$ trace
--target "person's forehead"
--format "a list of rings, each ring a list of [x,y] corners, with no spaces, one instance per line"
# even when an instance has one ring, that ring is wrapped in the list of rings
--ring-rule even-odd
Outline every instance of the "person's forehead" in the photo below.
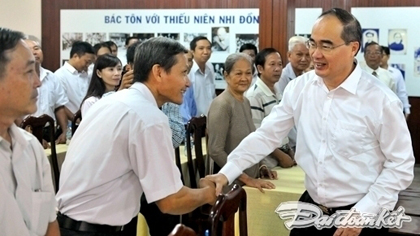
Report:
[[[343,31],[343,26],[342,24],[337,17],[329,15],[320,18],[316,21],[312,29],[312,31],[311,38],[317,40],[323,40],[315,37],[332,38],[341,37],[342,29]]]
[[[10,63],[8,64],[11,64],[15,66],[19,65],[20,69],[25,68],[29,65],[31,61],[34,61],[34,57],[33,55],[26,44],[22,41],[17,44],[15,48],[9,52]]]
[[[308,50],[304,43],[297,43],[297,45],[296,43],[292,49],[292,51],[297,52],[304,51],[308,51]]]
[[[366,50],[379,51],[381,50],[380,46],[375,44],[373,45],[368,45],[366,48]]]
[[[197,41],[197,46],[210,46],[210,44],[208,40],[206,39],[202,39]]]
[[[274,52],[269,54],[264,58],[266,58],[266,62],[269,61],[277,60],[281,60],[280,54],[278,52]]]

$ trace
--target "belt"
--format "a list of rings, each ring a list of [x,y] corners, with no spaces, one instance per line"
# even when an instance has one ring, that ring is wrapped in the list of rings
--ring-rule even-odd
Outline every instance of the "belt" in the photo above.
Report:
[[[318,204],[316,203],[320,209],[321,209],[323,213],[327,215],[331,215],[335,213],[336,211],[341,210],[349,210],[356,204],[352,204],[347,206],[332,208],[329,208],[321,204]]]
[[[125,225],[121,226],[114,226],[106,225],[94,224],[82,221],[78,221],[71,218],[58,212],[57,216],[57,220],[58,222],[60,227],[62,228],[83,232],[90,232],[107,233],[111,233],[120,232],[124,230]]]

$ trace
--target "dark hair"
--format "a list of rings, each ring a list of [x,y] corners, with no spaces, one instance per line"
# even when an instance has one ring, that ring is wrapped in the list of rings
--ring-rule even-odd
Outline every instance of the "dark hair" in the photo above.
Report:
[[[107,42],[101,42],[103,43],[98,43],[93,46],[95,56],[96,54],[97,56],[98,51],[102,48],[104,48],[104,47],[109,49],[110,52],[112,52],[112,50]]]
[[[110,67],[114,67],[121,63],[121,61],[115,56],[111,54],[106,54],[99,56],[96,61],[95,64],[93,71],[91,80],[86,95],[82,101],[81,105],[82,105],[84,101],[88,98],[92,96],[100,98],[102,97],[106,90],[106,87],[104,82],[102,78],[100,78],[97,74],[97,70],[102,70],[105,68]]]
[[[250,43],[245,43],[247,44],[244,44],[240,47],[239,52],[243,52],[245,50],[254,50],[256,56],[258,52],[256,45],[255,47],[255,45]]]
[[[156,37],[147,40],[143,42],[137,47],[135,51],[134,64],[134,82],[146,82],[148,78],[153,66],[157,64],[161,66],[165,71],[165,72],[169,73],[171,69],[177,62],[176,56],[181,53],[184,54],[188,52],[185,47],[175,40],[163,37]]]
[[[95,52],[91,44],[88,44],[90,43],[79,41],[77,41],[73,43],[72,46],[70,53],[70,58],[72,58],[74,54],[76,54],[80,57],[84,55],[86,53],[91,54],[95,54]]]
[[[368,47],[374,45],[378,45],[380,50],[381,54],[383,53],[383,49],[382,48],[378,43],[374,42],[368,42],[370,43],[366,44],[364,52],[365,55],[367,51],[367,49]]]
[[[126,54],[127,64],[133,64],[134,62],[134,58],[136,47],[140,44],[142,43],[139,41],[137,41],[137,42],[131,45],[127,48]]]
[[[351,42],[355,41],[359,43],[359,47],[356,53],[359,51],[362,44],[362,31],[361,26],[359,22],[352,14],[345,10],[340,8],[333,8],[323,13],[318,17],[320,18],[324,16],[331,15],[335,16],[342,24],[343,26],[343,30],[341,34],[341,37],[344,41],[347,46],[350,42]]]
[[[108,46],[109,47],[111,48],[113,46],[117,47],[118,49],[118,47],[114,41],[105,41],[107,42],[103,42],[106,43]]]
[[[385,46],[381,46],[382,50],[383,53],[384,51],[386,55],[389,56],[390,55],[390,51],[389,47]]]
[[[203,36],[198,36],[194,38],[193,39],[190,43],[190,50],[193,50],[194,51],[197,45],[197,42],[201,40],[207,40],[210,44],[211,46],[211,43],[209,39],[207,37]]]
[[[134,39],[138,39],[139,38],[135,36],[131,36],[131,37],[126,38],[125,42],[125,46],[129,46],[128,45],[130,41],[130,40]]]
[[[5,69],[10,60],[8,56],[9,53],[15,49],[20,40],[24,39],[24,35],[20,32],[11,30],[6,28],[1,28],[0,26],[0,78],[4,77]]]
[[[264,68],[265,63],[266,61],[266,57],[270,54],[275,53],[279,53],[276,49],[272,48],[266,48],[262,50],[256,55],[255,61],[255,65],[257,66],[260,65]]]

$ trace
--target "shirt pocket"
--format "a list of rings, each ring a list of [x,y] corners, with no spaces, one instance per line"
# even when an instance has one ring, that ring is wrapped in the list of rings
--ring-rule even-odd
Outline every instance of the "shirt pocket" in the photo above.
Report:
[[[49,192],[32,192],[32,208],[31,227],[33,232],[37,235],[44,235],[46,234],[52,209],[54,206],[53,202],[54,198],[54,194]]]
[[[362,125],[349,123],[344,121],[338,120],[338,121],[335,127],[332,131],[331,150],[333,154],[344,157],[352,157],[365,152],[370,149],[374,148],[379,145],[375,140],[374,136],[367,127]]]

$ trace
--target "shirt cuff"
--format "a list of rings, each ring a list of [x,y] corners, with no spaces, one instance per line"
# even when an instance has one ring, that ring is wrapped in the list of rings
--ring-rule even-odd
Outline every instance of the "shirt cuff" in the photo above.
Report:
[[[354,207],[359,213],[364,214],[378,214],[381,209],[381,208],[376,202],[372,201],[368,195],[364,196]]]
[[[405,114],[410,114],[410,108],[405,108],[404,111]]]
[[[227,177],[228,181],[228,184],[234,183],[232,182],[241,175],[243,171],[238,167],[234,164],[228,161],[224,166],[224,167],[218,172],[223,174]]]

